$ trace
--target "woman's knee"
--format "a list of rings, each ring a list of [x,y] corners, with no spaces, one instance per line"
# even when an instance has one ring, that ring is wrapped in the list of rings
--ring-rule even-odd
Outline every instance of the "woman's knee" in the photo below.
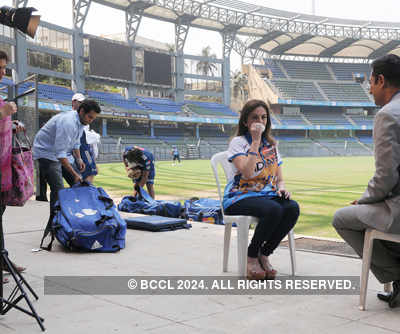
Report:
[[[265,206],[265,215],[267,219],[269,218],[274,220],[275,221],[279,222],[282,218],[284,213],[284,209],[278,203],[274,201],[269,201],[268,205]]]
[[[298,218],[300,214],[300,208],[297,202],[293,200],[290,200],[288,204],[285,208],[285,212],[287,212],[291,217]]]

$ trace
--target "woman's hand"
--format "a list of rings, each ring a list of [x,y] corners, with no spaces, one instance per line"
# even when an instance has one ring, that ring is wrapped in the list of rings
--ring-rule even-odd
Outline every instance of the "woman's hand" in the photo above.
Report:
[[[1,116],[0,119],[3,118],[10,116],[16,112],[17,111],[17,107],[15,103],[13,102],[7,102],[0,108],[0,112]]]
[[[262,141],[261,140],[262,134],[264,132],[265,128],[265,127],[263,124],[259,123],[253,123],[250,128],[249,131],[252,137],[252,140],[258,142]]]
[[[283,188],[281,188],[277,190],[277,193],[280,198],[290,199],[291,195],[290,192]]]
[[[21,122],[17,120],[14,120],[13,123],[13,131],[17,133],[21,132],[25,130],[24,124]]]

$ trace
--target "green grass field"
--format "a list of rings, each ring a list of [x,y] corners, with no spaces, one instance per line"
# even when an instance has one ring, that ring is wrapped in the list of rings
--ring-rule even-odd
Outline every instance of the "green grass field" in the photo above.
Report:
[[[295,229],[295,233],[325,237],[339,237],[331,226],[332,216],[337,209],[347,205],[354,199],[358,199],[363,192],[374,171],[373,157],[331,157],[327,158],[285,158],[283,166],[284,177],[287,189],[292,192],[292,198],[299,202],[301,214]],[[156,163],[155,192],[159,199],[173,199],[182,200],[194,197],[209,197],[218,198],[213,174],[208,160],[184,160],[181,165],[173,166],[170,161],[161,161]],[[132,193],[132,182],[127,177],[122,163],[99,165],[100,172],[95,180],[95,184],[102,187],[116,197]]]

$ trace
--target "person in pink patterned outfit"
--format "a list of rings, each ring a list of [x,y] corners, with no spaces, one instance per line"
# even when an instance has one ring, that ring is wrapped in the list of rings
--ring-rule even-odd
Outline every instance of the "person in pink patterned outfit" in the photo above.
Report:
[[[17,132],[23,130],[23,126],[17,121],[11,121],[11,115],[18,111],[15,102],[4,102],[0,97],[0,222],[2,221],[2,217],[7,206],[3,202],[3,193],[10,190],[12,186],[11,168],[12,136],[13,127]],[[8,57],[6,53],[0,50],[0,81],[5,74]],[[15,266],[18,271],[21,272],[25,270],[25,267]],[[7,283],[8,279],[4,278],[3,283]],[[2,268],[0,262],[0,270]]]

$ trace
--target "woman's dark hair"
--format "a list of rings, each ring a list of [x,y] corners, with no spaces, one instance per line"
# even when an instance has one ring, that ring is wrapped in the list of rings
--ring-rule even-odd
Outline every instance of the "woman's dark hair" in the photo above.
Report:
[[[99,114],[101,111],[100,107],[96,101],[88,99],[85,99],[80,105],[78,109],[78,113],[82,110],[82,107],[85,114],[89,113],[90,111],[94,111]]]
[[[379,74],[383,76],[390,86],[400,88],[400,58],[396,55],[392,54],[388,54],[373,61],[371,65],[372,69],[372,75],[377,83]]]
[[[245,104],[240,112],[240,117],[238,126],[236,136],[242,136],[248,133],[249,131],[245,123],[247,123],[250,113],[259,107],[263,107],[266,111],[267,115],[267,120],[266,127],[263,133],[263,137],[265,137],[270,144],[275,145],[277,141],[272,137],[271,132],[271,120],[270,113],[269,109],[267,105],[264,101],[260,100],[252,99],[254,100],[250,100]]]

